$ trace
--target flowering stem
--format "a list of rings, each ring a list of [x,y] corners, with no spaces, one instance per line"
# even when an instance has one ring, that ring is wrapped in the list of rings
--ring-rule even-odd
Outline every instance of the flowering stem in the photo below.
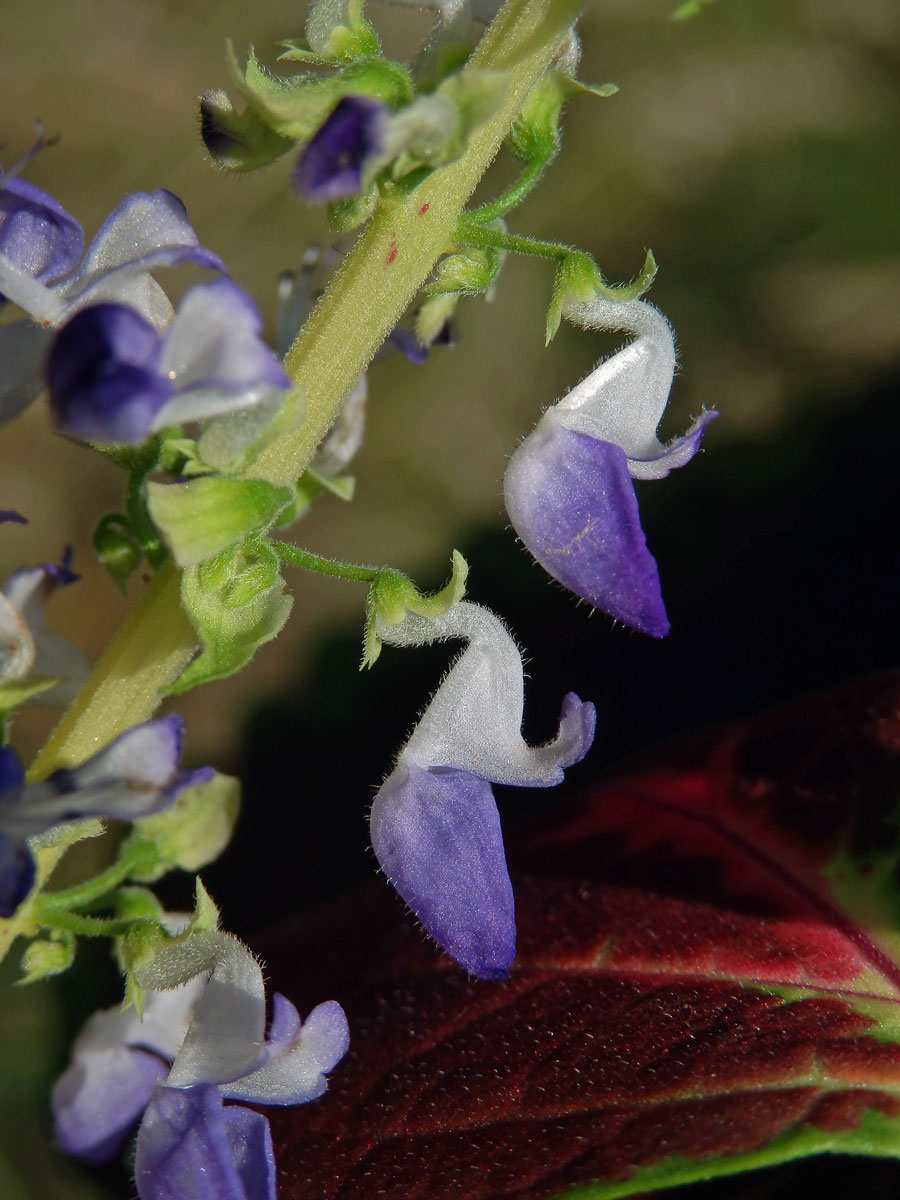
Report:
[[[485,224],[497,219],[519,204],[537,184],[550,160],[550,158],[530,161],[515,182],[507,189],[492,201],[483,205],[466,215],[472,219]]]
[[[366,567],[333,559],[307,551],[293,544],[275,541],[270,544],[283,562],[317,573],[349,580],[372,583],[389,568]]]
[[[454,248],[461,211],[496,154],[527,95],[542,76],[565,33],[579,13],[584,0],[508,0],[472,54],[466,68],[503,70],[509,82],[504,100],[490,119],[473,133],[461,158],[434,172],[400,201],[380,206],[286,356],[285,369],[305,391],[309,413],[303,427],[267,447],[252,466],[252,474],[279,484],[292,483],[299,477],[357,379],[441,256]]]
[[[572,254],[572,247],[563,243],[545,241],[524,236],[510,234],[499,230],[484,228],[481,224],[482,219],[480,213],[468,215],[460,222],[459,233],[459,240],[483,248],[493,248],[536,256],[561,260]],[[477,215],[478,220],[472,220]]]
[[[32,917],[39,925],[52,929],[60,929],[87,936],[119,936],[127,933],[134,928],[134,921],[130,919],[107,918],[86,916],[53,908],[45,904],[43,895],[35,901],[32,910]]]

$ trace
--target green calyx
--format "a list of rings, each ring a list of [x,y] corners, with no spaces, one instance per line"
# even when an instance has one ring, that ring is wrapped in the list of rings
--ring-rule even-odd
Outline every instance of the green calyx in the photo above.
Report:
[[[270,165],[293,147],[295,140],[283,137],[270,127],[253,108],[248,106],[242,113],[237,113],[226,92],[221,89],[213,89],[201,95],[199,105],[200,133],[205,146],[215,164],[225,169],[242,172],[258,169]]]
[[[366,629],[362,667],[372,667],[381,653],[382,642],[377,625],[397,625],[410,613],[432,620],[443,615],[464,597],[468,566],[460,552],[453,550],[452,567],[450,579],[442,589],[429,595],[423,595],[406,575],[393,569],[385,569],[379,572],[370,586],[366,603]]]
[[[236,778],[218,773],[210,780],[181,790],[172,805],[161,813],[134,821],[135,836],[155,847],[156,861],[149,870],[132,872],[132,877],[142,882],[153,882],[172,868],[178,868],[194,873],[217,858],[229,843],[240,809],[240,783]]]
[[[182,575],[181,586],[182,604],[199,640],[201,652],[167,690],[168,694],[181,694],[200,684],[227,677],[248,663],[259,647],[276,636],[287,620],[293,601],[279,572],[278,556],[263,538],[251,536],[228,547],[207,561],[188,566]]]
[[[551,300],[548,310],[546,328],[546,343],[550,342],[557,332],[562,316],[569,307],[589,300],[598,294],[623,302],[639,298],[651,287],[657,272],[657,265],[651,250],[647,251],[641,271],[631,283],[623,285],[608,285],[592,257],[584,252],[573,250],[561,258],[555,277]]]

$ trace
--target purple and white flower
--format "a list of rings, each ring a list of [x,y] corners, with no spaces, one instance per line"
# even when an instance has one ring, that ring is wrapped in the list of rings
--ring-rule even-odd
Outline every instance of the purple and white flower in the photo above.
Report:
[[[543,788],[561,783],[566,768],[583,759],[594,738],[595,708],[571,693],[565,697],[557,737],[545,746],[529,747],[520,735],[525,698],[521,652],[499,619],[484,608],[462,600],[438,618],[428,618],[409,613],[395,626],[378,620],[377,632],[385,642],[400,646],[417,646],[444,639],[466,639],[468,645],[446,676],[398,758],[395,768],[375,797],[369,820],[374,851],[388,878],[435,941],[474,976],[486,979],[506,978],[515,953],[514,901],[505,859],[500,821],[490,783]]]
[[[319,202],[332,202],[358,193],[361,189],[366,165],[384,149],[385,127],[388,110],[382,103],[363,95],[349,95],[341,98],[325,121],[306,145],[293,171],[292,182],[297,192],[307,199]]]
[[[707,423],[719,414],[705,411],[682,436],[663,445],[655,434],[668,400],[676,362],[673,333],[663,314],[643,300],[618,301],[597,294],[592,300],[566,306],[564,316],[588,329],[627,330],[635,339],[608,359],[550,409],[513,454],[503,483],[506,506],[513,528],[540,564],[566,587],[625,624],[659,638],[669,631],[656,562],[650,553],[641,527],[633,480],[656,480],[688,462],[699,448]]]
[[[59,332],[49,352],[46,368],[51,410],[57,429],[77,437],[117,444],[136,444],[164,426],[206,419],[251,408],[267,401],[274,389],[286,389],[291,383],[271,349],[261,340],[262,319],[250,296],[230,281],[221,279],[194,286],[185,294],[170,325],[161,332],[134,308],[113,302],[83,307]]]
[[[182,770],[179,765],[184,726],[181,718],[175,715],[134,726],[78,767],[59,769],[39,783],[25,786],[22,768],[14,751],[8,747],[0,748],[0,916],[9,918],[31,889],[35,872],[34,860],[27,839],[44,834],[53,827],[91,816],[130,820],[154,814],[171,805],[180,790],[211,778],[212,769]]]
[[[19,683],[35,676],[61,680],[52,689],[52,703],[65,704],[72,699],[87,676],[89,665],[81,651],[61,635],[47,628],[45,617],[46,604],[59,588],[76,581],[80,577],[71,570],[72,549],[68,546],[59,564],[47,563],[18,569],[9,576],[0,592],[0,682]],[[41,694],[46,701],[51,696],[46,692]],[[17,513],[11,519],[23,520]]]
[[[346,1053],[350,1039],[344,1011],[333,1000],[317,1006],[303,1023],[295,1007],[283,996],[275,993],[268,1031],[262,972],[252,954],[229,934],[197,933],[160,951],[148,970],[167,990],[149,991],[143,1021],[135,1013],[112,1009],[93,1015],[75,1043],[72,1064],[55,1086],[53,1096],[57,1140],[70,1153],[93,1162],[114,1156],[142,1113],[134,1169],[141,1200],[275,1200],[275,1167],[268,1122],[262,1114],[225,1100],[254,1104],[294,1105],[309,1102],[327,1090],[326,1076]]]
[[[7,420],[18,413],[41,389],[41,364],[50,339],[49,329],[59,327],[85,305],[107,302],[127,305],[159,329],[171,319],[172,307],[165,293],[151,276],[156,269],[189,263],[224,272],[221,258],[200,246],[180,200],[167,190],[130,195],[111,211],[82,259],[84,237],[81,225],[48,194],[21,179],[0,176],[0,294],[23,309],[36,324],[21,320],[0,327],[0,419]]]

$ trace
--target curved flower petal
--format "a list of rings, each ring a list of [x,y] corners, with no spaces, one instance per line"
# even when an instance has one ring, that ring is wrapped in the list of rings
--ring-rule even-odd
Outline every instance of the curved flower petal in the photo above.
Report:
[[[272,1057],[263,1067],[221,1088],[224,1097],[254,1103],[288,1105],[306,1103],[323,1094],[327,1088],[326,1073],[332,1070],[346,1053],[349,1046],[349,1029],[343,1009],[334,1001],[327,1001],[314,1008],[302,1026],[295,1007],[284,997],[277,993],[273,999],[275,1015],[268,1045]],[[285,1043],[285,1036],[291,1027],[294,1031],[289,1042]]]
[[[171,384],[158,370],[162,342],[154,326],[131,308],[121,304],[102,303],[84,308],[62,327],[54,341],[47,360],[46,372],[52,417],[58,429],[73,436],[115,444],[139,444],[145,440],[158,413],[171,395]]]
[[[195,1006],[206,980],[200,975],[181,986],[166,992],[148,991],[142,1019],[134,1009],[112,1008],[95,1013],[85,1024],[73,1045],[71,1065],[55,1084],[52,1095],[56,1139],[67,1152],[94,1162],[111,1158],[146,1107],[157,1081],[165,1076],[183,1040]]]
[[[55,1084],[52,1097],[55,1116],[54,1134],[59,1145],[70,1154],[90,1162],[103,1162],[113,1157],[121,1147],[128,1133],[141,1117],[151,1097],[155,1084],[167,1074],[168,1065],[152,1054],[120,1045],[94,1053],[71,1066]]]
[[[159,372],[172,381],[174,394],[155,419],[154,427],[206,418],[255,404],[263,386],[287,388],[291,382],[274,354],[261,338],[262,317],[249,295],[227,279],[195,286],[187,292],[165,337]]]
[[[183,720],[175,715],[142,724],[124,732],[105,748],[79,767],[58,770],[42,782],[23,789],[19,803],[0,817],[3,829],[12,836],[29,837],[45,831],[53,825],[87,816],[103,816],[129,820],[158,812],[171,804],[180,789],[210,777],[211,771],[180,771],[178,763],[183,732]]]
[[[84,240],[82,226],[52,196],[21,178],[5,176],[0,183],[0,254],[13,266],[30,278],[46,283],[65,275],[74,269],[81,257]]]
[[[466,770],[438,769],[424,770],[404,757],[375,797],[370,818],[373,848],[387,877],[435,941],[470,973],[482,979],[505,979],[515,954],[514,898],[506,866],[499,817],[490,785],[482,778]]]
[[[140,295],[134,296],[128,293],[136,278],[160,267],[170,267],[188,263],[227,273],[220,257],[202,247],[188,219],[183,203],[165,188],[151,193],[138,192],[127,197],[111,211],[89,247],[80,270],[66,285],[67,300],[80,305],[110,299],[128,304],[143,312]],[[114,275],[114,291],[108,289]]]
[[[361,189],[364,165],[367,159],[382,150],[387,109],[383,104],[366,96],[349,95],[341,98],[323,124],[307,144],[298,161],[292,176],[293,187],[305,198],[321,202],[330,202],[353,195]]]
[[[214,959],[209,981],[196,1007],[190,1027],[173,1065],[168,1081],[169,1086],[183,1088],[199,1083],[226,1083],[242,1077],[257,1069],[266,1059],[268,1052],[265,1045],[265,989],[260,967],[253,955],[235,937],[225,934],[214,934]]]
[[[173,1088],[158,1084],[149,1103],[138,1136],[134,1167],[140,1200],[272,1200],[275,1196],[274,1160],[266,1118],[246,1110],[224,1110],[218,1088],[208,1083],[186,1088]]]
[[[4,585],[0,602],[0,626],[12,637],[13,629],[11,608],[17,614],[21,625],[20,635],[24,640],[18,665],[21,674],[14,674],[15,666],[10,662],[0,672],[1,677],[20,678],[30,674],[61,678],[62,682],[53,687],[52,701],[61,704],[68,703],[80,688],[89,671],[89,664],[83,653],[67,639],[47,627],[45,609],[48,601],[59,588],[75,581],[80,577],[71,570],[71,546],[64,552],[61,563],[45,563],[38,566],[21,568],[10,575]],[[43,701],[51,700],[51,694],[43,693]]]
[[[451,767],[474,773],[496,783],[537,787],[552,786],[562,781],[564,769],[583,758],[593,739],[592,704],[583,707],[591,716],[573,742],[573,718],[552,742],[540,747],[529,747],[521,736],[524,702],[522,655],[500,620],[486,609],[463,600],[439,618],[422,618],[410,613],[398,626],[379,623],[379,634],[388,643],[398,645],[420,645],[449,638],[467,638],[469,646],[455,662],[420,719],[400,757],[424,767]]]
[[[578,595],[625,624],[658,638],[666,635],[669,629],[656,562],[647,548],[625,451],[615,444],[574,431],[564,425],[553,408],[515,452],[507,468],[504,484],[505,503],[511,522],[524,544],[546,571]]]

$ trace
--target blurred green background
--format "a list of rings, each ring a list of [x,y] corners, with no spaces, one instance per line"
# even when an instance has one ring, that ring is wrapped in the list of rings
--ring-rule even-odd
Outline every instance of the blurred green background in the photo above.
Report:
[[[721,410],[692,478],[703,500],[691,512],[700,519],[716,505],[714,465],[752,461],[763,490],[767,470],[800,471],[818,449],[809,431],[844,420],[851,440],[853,404],[900,366],[900,7],[895,0],[720,0],[695,21],[671,23],[669,0],[595,0],[580,27],[585,48],[582,78],[621,86],[612,99],[580,98],[569,107],[563,153],[538,191],[509,221],[514,231],[561,239],[592,251],[610,279],[630,278],[651,246],[661,267],[651,298],[669,317],[678,335],[682,368],[662,433],[673,436],[703,405]],[[328,239],[322,217],[290,194],[287,159],[259,175],[233,179],[205,163],[197,128],[195,95],[227,83],[222,46],[230,35],[240,55],[252,40],[264,62],[274,63],[277,40],[302,33],[302,8],[283,0],[249,6],[229,0],[44,0],[1,0],[4,164],[9,165],[31,144],[35,117],[62,140],[32,163],[27,178],[50,191],[93,232],[109,209],[130,191],[166,186],[182,198],[203,244],[222,254],[236,279],[253,293],[273,328],[277,274],[297,264],[307,242]],[[370,374],[370,427],[357,467],[357,504],[322,500],[295,535],[311,548],[350,559],[391,562],[434,584],[444,577],[451,547],[466,542],[476,528],[503,530],[501,483],[506,457],[537,415],[617,342],[564,328],[548,350],[541,335],[553,268],[546,264],[509,260],[492,305],[470,300],[459,307],[458,343],[417,368],[398,357],[377,365]],[[54,601],[56,624],[93,656],[102,648],[141,586],[124,601],[93,561],[88,541],[98,515],[120,505],[119,476],[93,455],[49,434],[44,411],[38,406],[2,432],[2,504],[28,514],[29,527],[4,526],[1,569],[56,556],[63,542],[74,542],[84,582]],[[101,1185],[47,1149],[47,1085],[69,1034],[93,1001],[104,964],[87,954],[75,984],[3,992],[0,1038],[0,1198],[100,1196]],[[296,609],[286,634],[237,679],[186,697],[178,706],[188,719],[191,756],[225,765],[237,758],[243,720],[254,705],[313,666],[323,630],[342,617],[359,619],[362,596],[356,587],[305,576],[295,578]],[[391,54],[410,54],[428,28],[428,17],[370,5]],[[36,748],[48,727],[48,716],[34,711],[18,721],[14,739],[25,754]],[[482,188],[498,189],[513,169],[502,157]]]

